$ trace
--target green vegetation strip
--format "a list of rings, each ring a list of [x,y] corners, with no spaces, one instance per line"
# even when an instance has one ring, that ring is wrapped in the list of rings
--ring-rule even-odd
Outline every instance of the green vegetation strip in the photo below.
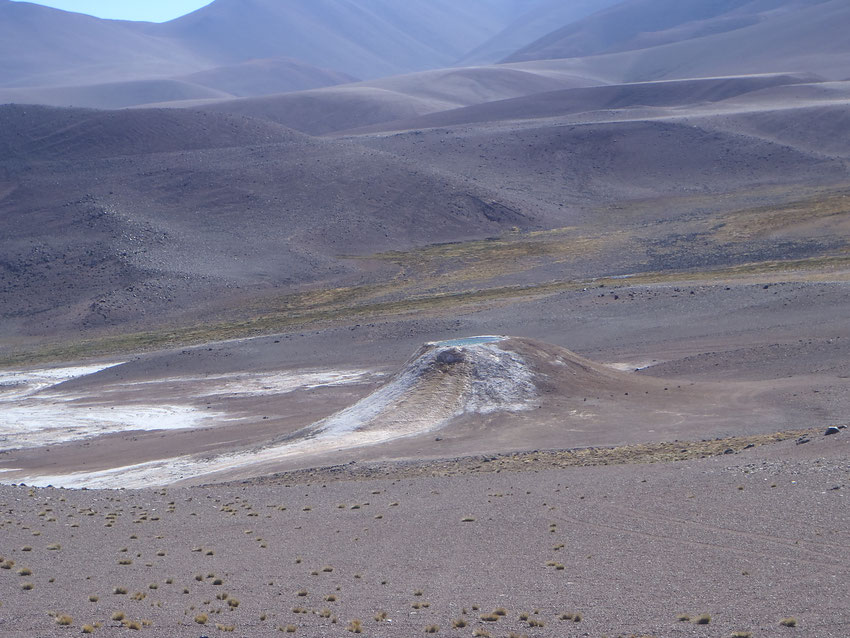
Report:
[[[490,473],[535,471],[573,467],[663,463],[698,459],[741,452],[757,447],[803,437],[819,436],[824,429],[809,428],[765,434],[696,441],[682,441],[636,444],[614,447],[592,447],[561,450],[543,450],[416,461],[358,463],[286,472],[239,482],[239,484],[296,484],[316,482],[432,477]]]
[[[358,299],[373,297],[381,287],[346,288],[295,295],[280,300],[277,309],[246,319],[100,337],[72,342],[49,344],[0,355],[0,367],[27,365],[51,361],[68,361],[101,356],[135,353],[171,347],[194,345],[230,339],[253,337],[330,324],[347,324],[369,319],[378,319],[402,316],[414,313],[450,311],[482,305],[509,302],[595,286],[614,288],[670,283],[696,283],[781,273],[787,273],[791,280],[793,272],[832,271],[850,268],[850,254],[795,260],[760,262],[704,271],[644,272],[621,277],[605,277],[586,280],[553,281],[526,286],[507,286],[415,296],[393,300],[359,303]]]

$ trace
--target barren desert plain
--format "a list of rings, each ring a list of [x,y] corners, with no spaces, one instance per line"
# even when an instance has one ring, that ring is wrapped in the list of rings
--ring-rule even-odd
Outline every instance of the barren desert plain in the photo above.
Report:
[[[0,172],[0,636],[362,636],[847,638],[850,634],[850,43],[850,7],[842,0],[641,0],[416,2],[221,0],[166,24],[108,21],[31,4],[0,0],[0,53],[16,63],[0,74]]]

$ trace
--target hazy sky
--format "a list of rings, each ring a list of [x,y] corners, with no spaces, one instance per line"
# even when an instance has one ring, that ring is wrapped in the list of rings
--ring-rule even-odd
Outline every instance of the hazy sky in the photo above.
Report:
[[[31,2],[64,10],[93,15],[102,18],[162,22],[179,17],[206,5],[210,4],[212,0],[26,0]]]

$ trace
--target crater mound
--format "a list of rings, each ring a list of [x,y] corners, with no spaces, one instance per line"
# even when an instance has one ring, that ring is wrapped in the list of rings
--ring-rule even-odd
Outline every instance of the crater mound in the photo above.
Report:
[[[664,380],[622,365],[601,365],[559,346],[527,338],[489,335],[425,343],[396,373],[363,397],[327,416],[287,430],[266,429],[262,437],[251,435],[252,422],[243,419],[227,428],[234,436],[224,448],[212,449],[164,447],[158,456],[142,461],[129,449],[94,471],[86,471],[71,457],[63,469],[50,465],[50,476],[41,471],[7,470],[28,484],[73,487],[141,487],[179,483],[207,483],[262,476],[285,470],[311,468],[363,461],[396,461],[457,458],[471,455],[618,445],[739,434],[753,434],[783,426],[782,408],[768,399],[772,387],[764,384],[727,384]],[[276,398],[276,410],[291,411],[298,399],[295,393]],[[749,415],[745,428],[740,424],[743,414]]]

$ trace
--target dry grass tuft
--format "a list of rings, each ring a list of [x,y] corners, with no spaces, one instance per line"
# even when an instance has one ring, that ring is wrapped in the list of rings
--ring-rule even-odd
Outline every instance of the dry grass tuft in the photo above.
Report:
[[[431,626],[426,626],[424,630],[425,632],[426,633],[431,634],[438,633],[440,629],[438,625],[429,625]]]
[[[71,616],[62,614],[56,618],[56,623],[61,626],[69,626],[73,623],[73,619]]]
[[[797,622],[795,618],[793,617],[789,617],[785,618],[780,621],[780,625],[786,627],[795,627],[797,626]]]
[[[206,624],[208,620],[208,616],[205,614],[199,614],[194,617],[194,622],[202,625]]]
[[[349,622],[347,629],[350,632],[358,634],[362,632],[362,622],[358,619],[354,619]]]
[[[465,619],[461,618],[452,621],[452,627],[456,629],[458,629],[463,628],[467,626],[467,623]]]

